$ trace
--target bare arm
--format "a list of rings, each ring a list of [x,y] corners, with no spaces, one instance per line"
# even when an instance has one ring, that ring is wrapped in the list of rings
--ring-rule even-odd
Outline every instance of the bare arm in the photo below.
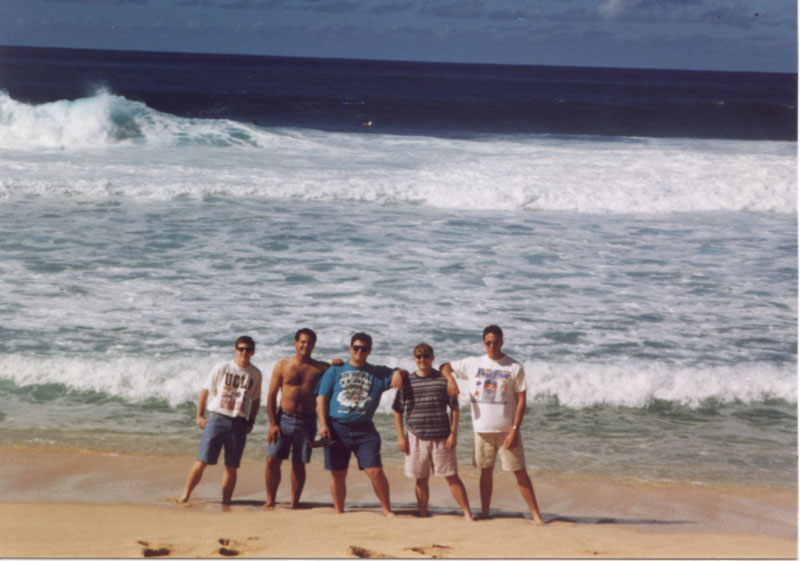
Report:
[[[248,434],[253,430],[260,406],[260,399],[256,399],[252,402],[251,409],[251,415],[248,421],[248,425],[247,432]]]
[[[200,395],[197,408],[196,420],[197,424],[200,429],[204,429],[206,424],[206,418],[204,414],[206,406],[208,400],[209,392],[207,389],[203,389]]]
[[[453,375],[453,370],[449,362],[447,362],[440,366],[440,371],[447,381],[447,392],[449,397],[457,397],[459,394],[459,389],[457,384]]]
[[[446,441],[445,446],[448,449],[455,449],[457,445],[457,435],[459,420],[460,416],[458,407],[451,410],[451,425],[450,423],[451,432]]]
[[[267,397],[267,401],[266,406],[270,424],[267,439],[268,443],[275,443],[281,436],[277,414],[277,396],[282,384],[282,360],[276,364],[273,370]]]
[[[517,403],[514,416],[513,427],[506,438],[504,444],[506,448],[513,448],[517,446],[519,441],[519,434],[522,421],[524,417],[526,402],[526,391],[516,392]]]
[[[319,433],[321,438],[331,438],[330,430],[327,424],[327,411],[328,407],[327,398],[322,395],[317,395],[317,412],[319,427]]]
[[[403,420],[403,414],[396,411],[394,413],[394,419],[395,425],[397,432],[397,443],[398,449],[406,454],[410,453],[407,439],[404,431]]]
[[[390,386],[393,389],[397,390],[401,390],[403,386],[404,380],[409,375],[408,371],[401,369],[395,369],[392,375]]]

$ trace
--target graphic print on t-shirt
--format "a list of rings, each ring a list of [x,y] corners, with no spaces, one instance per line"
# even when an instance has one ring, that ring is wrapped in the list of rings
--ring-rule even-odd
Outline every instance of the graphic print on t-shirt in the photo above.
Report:
[[[340,411],[350,413],[365,413],[367,410],[367,405],[372,399],[369,393],[371,385],[370,377],[368,373],[358,370],[351,370],[341,374],[339,381],[341,388],[337,398],[340,405]]]
[[[506,393],[511,382],[512,372],[508,371],[479,368],[475,376],[475,383],[472,394],[475,401],[483,403],[504,403],[506,399]]]

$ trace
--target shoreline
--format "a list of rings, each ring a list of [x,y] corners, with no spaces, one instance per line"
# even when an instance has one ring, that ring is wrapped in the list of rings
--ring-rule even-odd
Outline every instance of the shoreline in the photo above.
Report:
[[[112,453],[80,450],[0,447],[0,479],[3,483],[1,557],[87,557],[198,556],[289,557],[510,558],[797,558],[797,489],[749,486],[631,482],[606,478],[538,474],[533,480],[545,526],[533,525],[509,473],[496,471],[491,520],[471,522],[464,521],[442,478],[431,478],[431,518],[417,517],[413,481],[403,476],[401,464],[385,465],[396,519],[384,519],[367,478],[351,463],[345,514],[335,514],[328,490],[329,475],[322,467],[321,454],[313,454],[299,510],[282,507],[289,500],[289,463],[284,461],[277,509],[265,511],[264,461],[244,460],[231,507],[220,505],[221,466],[209,466],[188,505],[174,504],[194,457],[186,455]],[[477,469],[463,465],[460,474],[466,487],[473,513],[479,512]]]

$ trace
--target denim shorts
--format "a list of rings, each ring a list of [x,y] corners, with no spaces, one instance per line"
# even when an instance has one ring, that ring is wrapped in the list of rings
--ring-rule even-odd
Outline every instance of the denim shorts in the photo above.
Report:
[[[205,428],[202,433],[198,455],[197,459],[211,465],[216,465],[223,446],[225,451],[225,466],[239,468],[246,442],[248,421],[241,417],[235,418],[215,413],[210,413]]]
[[[284,460],[288,459],[291,451],[292,462],[298,462],[309,463],[311,458],[311,448],[308,441],[315,437],[317,429],[317,414],[311,414],[298,417],[289,415],[279,409],[278,414],[278,421],[281,433],[281,437],[274,443],[267,443],[266,456],[274,456]]]
[[[325,469],[335,471],[346,470],[349,465],[351,453],[355,454],[358,461],[359,469],[382,467],[380,454],[381,438],[372,422],[346,424],[329,418],[328,423],[332,437],[335,442],[333,446],[324,449],[325,461]]]

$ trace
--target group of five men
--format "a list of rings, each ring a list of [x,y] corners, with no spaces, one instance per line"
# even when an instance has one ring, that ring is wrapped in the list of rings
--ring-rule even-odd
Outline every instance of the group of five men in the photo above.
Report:
[[[440,371],[433,368],[434,350],[423,342],[414,348],[415,373],[374,365],[367,361],[372,349],[372,336],[362,332],[351,337],[349,361],[332,360],[333,365],[311,358],[317,335],[306,327],[295,333],[296,354],[275,364],[265,404],[269,417],[266,473],[266,508],[274,508],[281,477],[281,461],[291,458],[291,506],[297,508],[306,478],[305,466],[310,460],[312,446],[324,446],[325,468],[331,472],[330,489],[335,512],[344,512],[347,473],[352,453],[370,480],[384,515],[391,516],[389,485],[380,460],[381,438],[372,420],[383,392],[393,387],[397,391],[393,405],[398,447],[405,455],[405,474],[416,480],[415,489],[420,516],[428,516],[429,474],[445,477],[454,498],[468,520],[472,517],[465,488],[457,472],[456,448],[459,417],[457,378],[468,382],[474,434],[474,463],[480,470],[481,518],[489,518],[495,460],[499,455],[504,471],[512,471],[534,522],[543,524],[532,484],[526,470],[520,428],[525,413],[526,395],[525,373],[521,364],[502,352],[503,336],[501,328],[492,324],[483,331],[484,354],[442,364]],[[260,405],[262,374],[250,361],[255,351],[255,342],[245,335],[236,340],[234,359],[215,366],[204,383],[197,407],[197,424],[203,430],[198,457],[188,474],[181,502],[187,502],[207,466],[216,464],[223,447],[225,451],[225,469],[222,482],[223,505],[230,503],[247,435],[252,431]],[[314,442],[318,427],[320,439]]]

